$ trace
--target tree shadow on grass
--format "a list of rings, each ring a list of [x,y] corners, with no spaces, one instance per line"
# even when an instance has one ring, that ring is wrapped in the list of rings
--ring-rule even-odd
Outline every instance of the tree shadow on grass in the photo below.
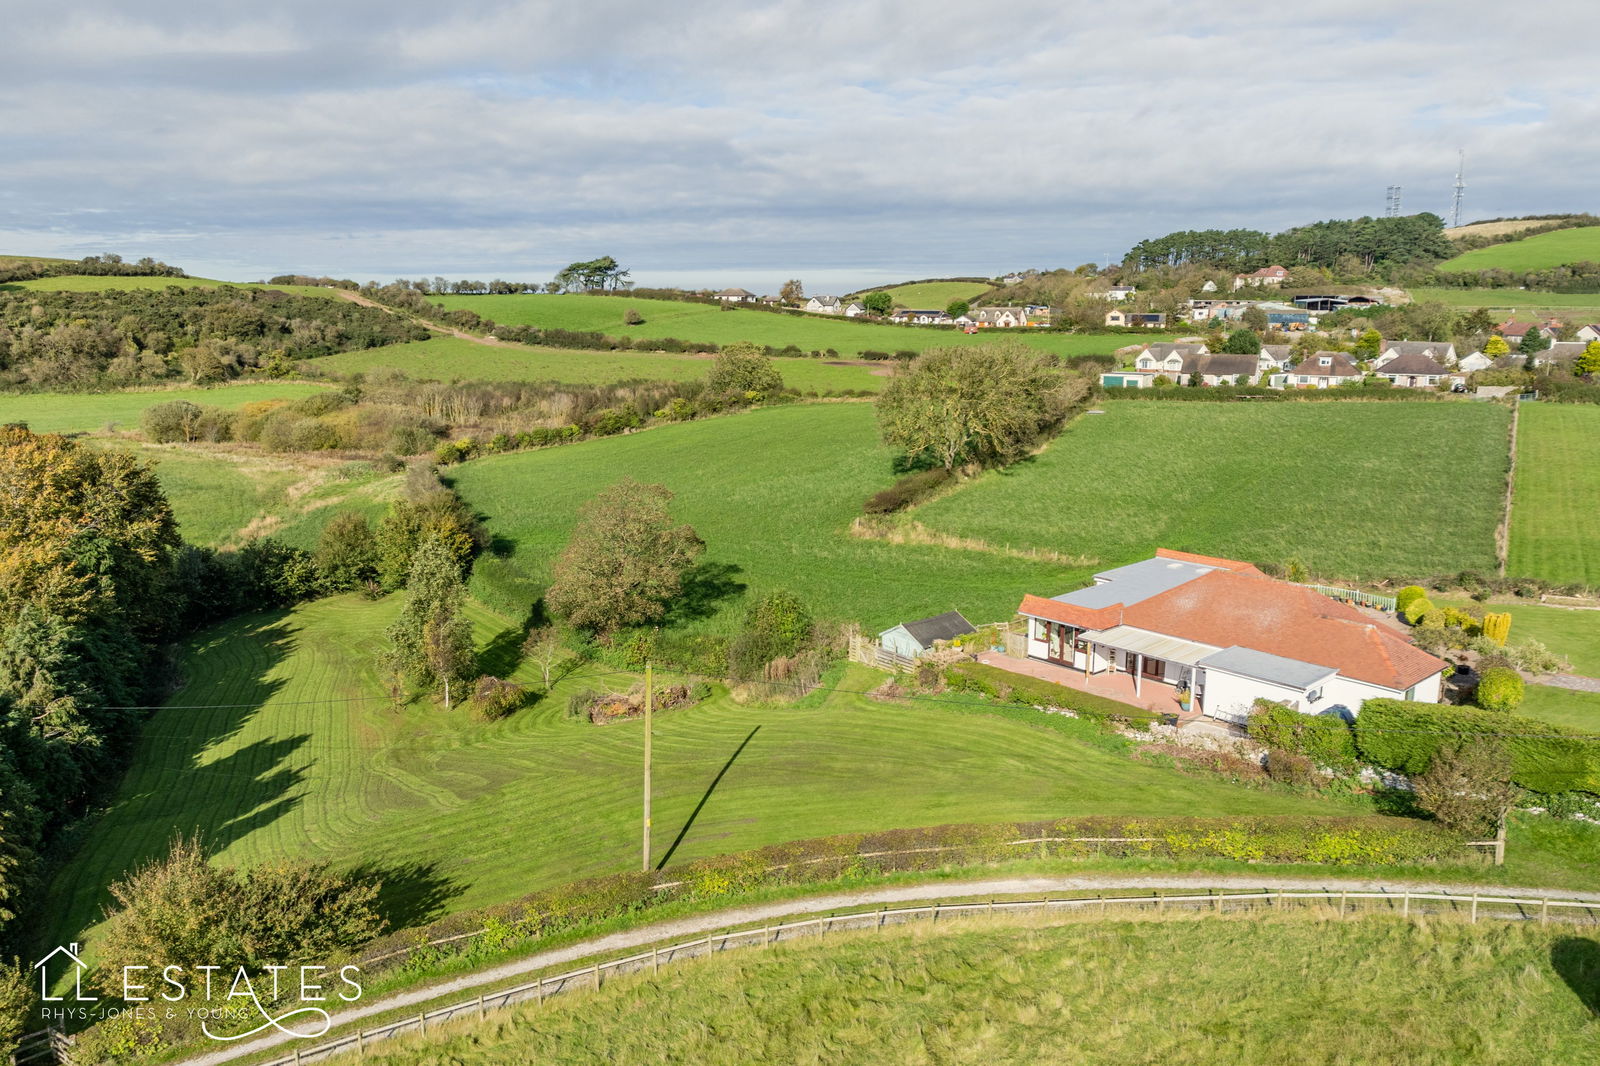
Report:
[[[685,839],[690,829],[720,783],[723,778],[758,732],[761,726],[753,728],[730,756],[712,780],[705,792],[671,844],[656,866],[657,870],[664,869],[669,860]]]
[[[1590,938],[1566,937],[1555,942],[1551,949],[1551,962],[1553,967],[1591,1015],[1600,1017],[1600,945]]]
[[[376,908],[390,932],[422,925],[442,915],[447,904],[462,893],[464,887],[457,881],[440,873],[438,862],[365,863],[349,871],[349,877],[362,883],[378,882],[380,886],[376,900]]]
[[[737,564],[708,561],[702,561],[684,575],[680,594],[672,600],[662,618],[662,626],[667,627],[712,616],[722,601],[743,593],[748,585],[735,579],[743,571]]]
[[[506,628],[498,633],[477,653],[476,660],[478,673],[507,679],[522,664],[524,657],[522,650],[523,643],[532,631],[551,622],[542,598],[535,600],[519,625]]]

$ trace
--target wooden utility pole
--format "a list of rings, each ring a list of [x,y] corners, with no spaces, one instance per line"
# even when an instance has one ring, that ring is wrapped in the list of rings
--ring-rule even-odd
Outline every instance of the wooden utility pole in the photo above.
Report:
[[[647,874],[651,869],[651,790],[653,683],[652,666],[648,661],[646,667],[644,706],[644,727],[645,733],[644,748],[643,789],[643,832],[641,870]]]

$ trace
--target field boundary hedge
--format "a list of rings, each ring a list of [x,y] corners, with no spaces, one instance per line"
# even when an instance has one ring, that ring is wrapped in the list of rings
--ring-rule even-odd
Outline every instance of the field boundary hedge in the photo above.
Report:
[[[1378,815],[1350,816],[1162,817],[1096,816],[1045,821],[950,825],[826,836],[695,861],[667,870],[613,874],[544,890],[507,903],[450,916],[422,928],[398,931],[369,944],[360,962],[364,969],[421,953],[430,962],[448,953],[466,953],[474,939],[486,936],[499,951],[514,941],[535,939],[617,917],[644,912],[673,901],[716,899],[765,888],[993,863],[1034,855],[1043,858],[1127,857],[1188,859],[1218,858],[1244,862],[1389,865],[1429,864],[1464,857],[1464,840],[1429,823]]]

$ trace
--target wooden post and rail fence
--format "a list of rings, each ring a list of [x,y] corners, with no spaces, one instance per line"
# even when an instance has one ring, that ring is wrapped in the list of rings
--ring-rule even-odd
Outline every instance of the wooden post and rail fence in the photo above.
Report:
[[[575,991],[601,989],[608,978],[631,973],[658,972],[660,966],[747,946],[765,947],[786,939],[825,935],[838,930],[876,930],[920,920],[935,924],[954,917],[1033,912],[1084,912],[1104,914],[1111,908],[1224,912],[1259,907],[1277,909],[1296,904],[1334,905],[1340,917],[1380,907],[1405,919],[1418,912],[1463,914],[1473,924],[1485,918],[1600,925],[1600,901],[1404,890],[1400,892],[1341,888],[1320,890],[1207,891],[1163,894],[974,901],[859,910],[709,934],[548,975],[350,1033],[258,1064],[262,1066],[296,1066],[350,1051],[363,1052],[372,1043],[408,1033],[425,1034],[433,1027],[456,1020],[485,1018],[486,1012],[529,1002],[541,1005],[552,997]],[[52,1030],[29,1034],[11,1061],[15,1064],[71,1063],[70,1038]]]

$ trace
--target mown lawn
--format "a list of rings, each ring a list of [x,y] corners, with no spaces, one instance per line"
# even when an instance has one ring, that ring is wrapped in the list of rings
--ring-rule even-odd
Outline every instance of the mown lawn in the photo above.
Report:
[[[1287,403],[1254,405],[1121,400],[1103,404],[1104,414],[1082,416],[1036,458],[989,474],[912,513],[933,530],[982,539],[994,546],[1038,547],[1086,557],[1098,568],[1147,557],[1157,546],[1279,564],[1296,555],[1319,577],[1334,579],[1495,567],[1494,530],[1500,514],[1508,455],[1506,409],[1486,404],[1386,403]]]
[[[712,365],[708,357],[662,353],[566,350],[518,346],[490,346],[450,336],[437,336],[428,340],[340,353],[308,361],[307,366],[335,373],[367,373],[384,369],[400,370],[415,379],[493,381],[557,381],[576,384],[607,383],[637,379],[683,381],[704,378]],[[835,366],[817,358],[785,358],[777,361],[786,385],[804,391],[881,390],[892,363],[877,367]]]
[[[859,620],[872,631],[957,607],[976,623],[1010,617],[1024,592],[1076,587],[1084,572],[990,553],[857,539],[847,532],[865,497],[893,482],[892,455],[880,442],[872,407],[864,403],[833,403],[760,410],[545,450],[489,457],[449,469],[448,476],[501,544],[501,551],[476,564],[472,587],[489,603],[520,618],[543,591],[551,563],[567,542],[579,507],[606,486],[626,477],[664,484],[676,494],[671,512],[694,527],[707,544],[702,574],[681,606],[680,622],[699,628],[729,630],[744,611],[743,586],[753,594],[784,587],[802,596],[820,615]]]
[[[1512,617],[1511,642],[1518,643],[1527,640],[1537,640],[1571,663],[1573,672],[1583,675],[1600,677],[1600,611],[1557,607],[1531,603],[1506,602],[1474,604],[1465,600],[1436,601],[1460,607],[1471,606],[1482,610],[1510,613]]]
[[[1600,693],[1580,691],[1552,686],[1528,685],[1524,702],[1517,710],[1517,714],[1568,727],[1600,734]]]
[[[1108,354],[1133,342],[1171,340],[1171,334],[1127,335],[1034,334],[1026,330],[986,330],[971,336],[949,328],[904,326],[817,315],[780,313],[750,309],[726,309],[702,303],[652,300],[624,296],[544,295],[444,296],[431,298],[448,309],[466,308],[497,322],[608,333],[635,338],[671,338],[720,344],[743,340],[781,348],[792,343],[805,351],[833,349],[851,359],[863,350],[886,351],[1019,340],[1036,348],[1060,354]],[[623,318],[628,309],[638,310],[645,321],[639,325],[627,325]]]
[[[147,723],[125,781],[50,888],[54,901],[42,938],[73,940],[100,915],[107,883],[163,850],[174,833],[199,830],[222,862],[247,864],[287,855],[376,867],[386,883],[384,902],[404,921],[520,896],[543,886],[637,867],[642,722],[597,726],[565,717],[566,697],[579,688],[626,690],[636,679],[589,666],[561,683],[552,697],[495,724],[422,702],[396,711],[379,689],[373,661],[401,601],[348,595],[227,623],[194,639],[179,663],[185,685]],[[1255,791],[1142,763],[1078,739],[1078,722],[993,716],[972,703],[879,704],[856,694],[876,686],[883,675],[853,666],[832,696],[808,708],[741,707],[724,696],[655,719],[655,857],[671,862],[837,832],[1101,813],[1349,813],[1350,808],[1310,797]],[[512,667],[521,632],[504,618],[472,607],[486,668]],[[525,663],[513,675],[529,683],[535,670]]]
[[[1553,231],[1466,252],[1440,264],[1438,269],[1443,271],[1499,269],[1510,271],[1534,271],[1571,263],[1600,261],[1600,227],[1590,226]]]
[[[275,399],[297,399],[322,390],[327,386],[302,383],[271,382],[230,385],[211,388],[179,388],[93,393],[0,393],[0,423],[26,422],[34,431],[64,433],[98,431],[111,424],[123,429],[136,429],[142,412],[149,406],[179,400],[210,406],[237,408],[247,403]]]
[[[1600,407],[1530,403],[1521,406],[1518,430],[1518,457],[1512,515],[1508,572],[1513,575],[1542,578],[1555,582],[1600,585]]]
[[[757,950],[737,950],[609,981],[604,987],[369,1048],[363,1061],[382,1066],[448,1062],[468,1066],[520,1063],[765,1063],[1097,1064],[1254,1064],[1454,1066],[1464,1063],[1581,1063],[1593,1058],[1600,950],[1590,929],[1438,919],[1410,922],[1383,915],[1338,920],[1325,912],[1208,917],[1140,916],[964,919],[810,938]]]

